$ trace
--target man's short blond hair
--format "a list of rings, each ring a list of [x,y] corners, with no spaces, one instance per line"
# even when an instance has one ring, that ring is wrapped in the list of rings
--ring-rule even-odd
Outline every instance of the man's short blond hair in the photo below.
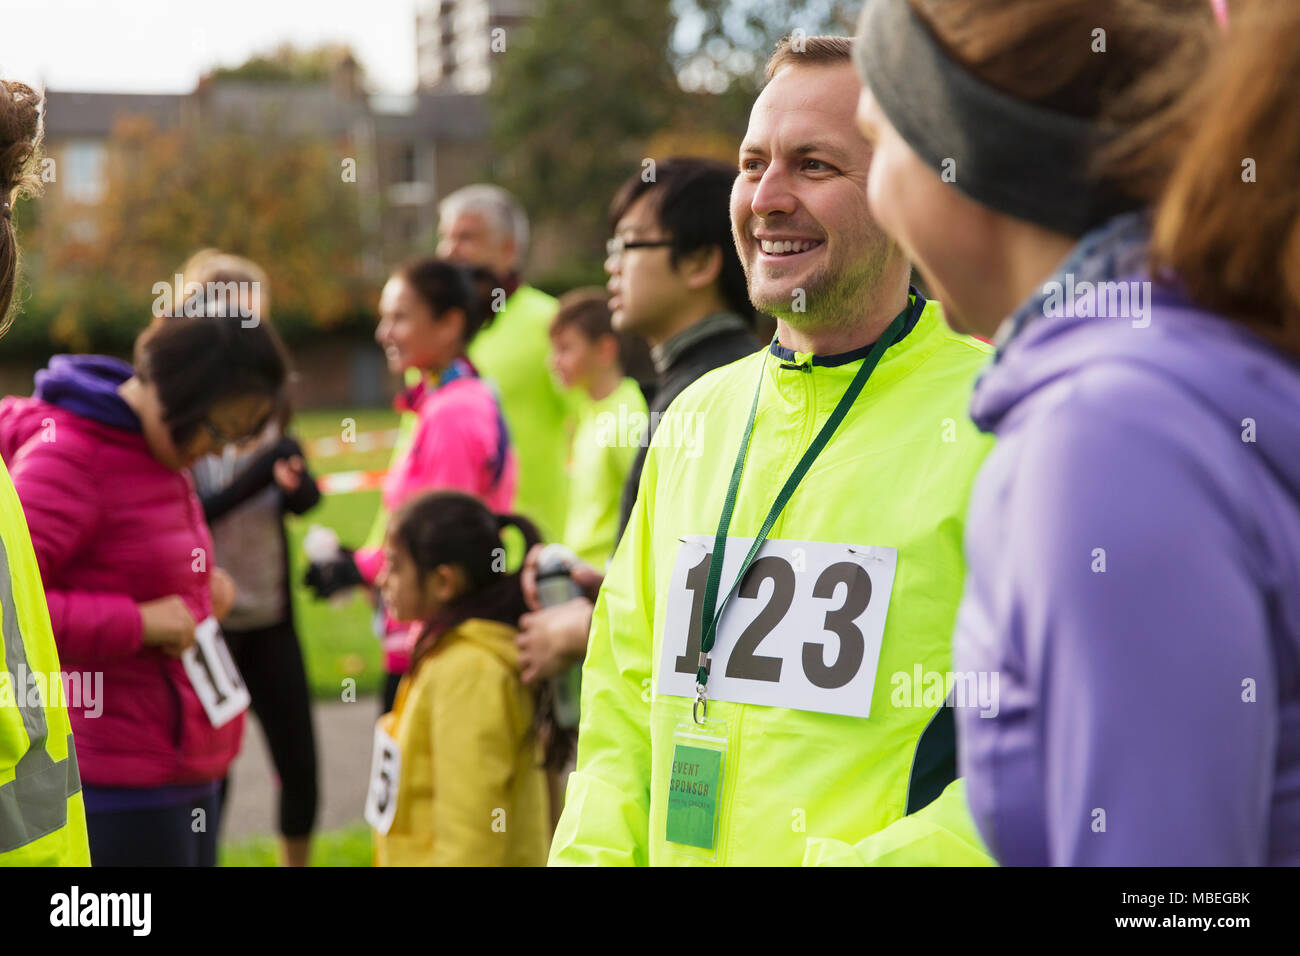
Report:
[[[778,41],[765,67],[765,81],[770,81],[779,70],[786,66],[852,64],[852,38],[826,35],[808,37],[787,36]]]

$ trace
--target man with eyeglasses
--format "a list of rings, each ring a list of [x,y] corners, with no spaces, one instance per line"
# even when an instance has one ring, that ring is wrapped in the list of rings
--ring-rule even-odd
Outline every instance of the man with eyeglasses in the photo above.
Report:
[[[610,219],[613,235],[607,244],[606,264],[613,328],[622,333],[640,335],[650,343],[658,377],[649,404],[648,429],[613,435],[616,441],[638,441],[641,446],[623,488],[619,524],[620,536],[634,504],[647,447],[668,406],[685,388],[707,372],[755,352],[760,344],[754,333],[756,315],[747,295],[745,275],[729,231],[729,199],[735,172],[728,164],[699,158],[670,158],[658,163],[653,180],[645,181],[639,172],[624,183],[611,204]],[[519,638],[521,674],[528,683],[558,674],[584,657],[594,598],[604,569],[580,567],[573,577],[588,589],[588,596],[523,616]],[[688,447],[688,453],[704,454],[689,429],[681,429],[675,440]],[[526,591],[537,608],[532,583],[536,548],[525,571]]]
[[[619,528],[620,536],[633,505],[649,440],[673,399],[703,374],[754,352],[760,344],[755,336],[756,313],[749,300],[744,271],[730,235],[728,208],[734,170],[727,164],[707,159],[675,158],[658,163],[655,178],[647,183],[639,173],[622,185],[611,206],[612,237],[607,244],[610,302],[613,325],[618,332],[643,336],[650,344],[659,381],[649,408],[651,425],[623,491]]]

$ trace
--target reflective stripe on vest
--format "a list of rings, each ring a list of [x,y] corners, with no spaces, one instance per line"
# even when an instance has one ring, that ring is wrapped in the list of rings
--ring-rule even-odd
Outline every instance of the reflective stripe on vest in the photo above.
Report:
[[[4,661],[16,705],[29,740],[28,750],[18,761],[14,769],[14,779],[0,786],[0,853],[17,849],[65,826],[67,821],[67,800],[81,789],[72,734],[67,735],[67,758],[55,762],[46,750],[48,727],[44,706],[34,688],[35,676],[28,664],[14,600],[7,549],[0,536],[0,611],[3,635]],[[20,664],[25,686],[19,686],[15,668]]]

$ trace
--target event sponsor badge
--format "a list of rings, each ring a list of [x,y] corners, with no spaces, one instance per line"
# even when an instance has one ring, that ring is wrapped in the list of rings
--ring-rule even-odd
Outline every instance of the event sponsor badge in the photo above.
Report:
[[[251,697],[234,661],[215,618],[209,616],[195,627],[195,643],[181,654],[181,662],[213,727],[221,727],[249,708]]]
[[[396,811],[397,786],[400,775],[400,752],[396,741],[378,724],[375,728],[370,784],[364,814],[365,819],[378,833],[386,835],[391,827]]]
[[[898,557],[891,547],[767,539],[726,605],[712,650],[708,694],[712,699],[868,718]],[[705,586],[714,538],[695,534],[683,538],[672,572],[660,654],[657,692],[675,696],[696,697]],[[727,538],[721,579],[729,583],[734,580],[753,538]]]
[[[706,720],[702,725],[689,720],[679,723],[674,730],[672,760],[669,773],[665,838],[677,852],[711,861],[715,859],[717,839],[720,826],[721,790],[724,780],[727,745],[727,723],[723,720]]]

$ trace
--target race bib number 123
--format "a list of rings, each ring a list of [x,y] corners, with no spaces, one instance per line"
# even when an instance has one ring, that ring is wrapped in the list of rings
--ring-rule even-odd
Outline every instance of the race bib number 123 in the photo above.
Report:
[[[896,548],[769,539],[765,542],[739,586],[727,602],[712,651],[707,695],[711,699],[864,717],[870,716],[872,694],[897,562]],[[697,535],[683,538],[672,572],[659,664],[658,693],[694,698],[700,647],[704,597],[713,537]],[[728,538],[719,591],[731,585],[753,538]]]

